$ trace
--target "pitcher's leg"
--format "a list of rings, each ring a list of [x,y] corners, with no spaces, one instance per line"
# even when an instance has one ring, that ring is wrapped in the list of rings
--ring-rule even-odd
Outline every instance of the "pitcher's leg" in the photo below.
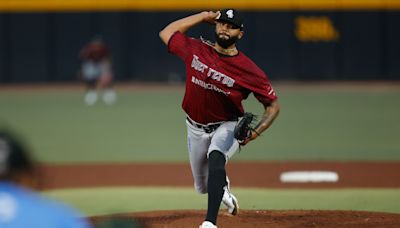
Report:
[[[188,139],[187,137],[188,143],[188,147],[189,157],[192,173],[194,180],[194,184],[196,191],[203,194],[207,193],[208,166],[207,155],[207,151],[210,144],[210,138],[203,132],[193,128],[189,123],[187,123]]]
[[[234,133],[233,133],[236,122],[226,122],[218,128],[212,138],[210,146],[208,151],[209,167],[208,194],[208,208],[206,220],[216,224],[216,221],[221,201],[228,207],[228,211],[232,214],[236,216],[238,207],[237,200],[229,190],[225,168],[228,159],[234,155],[238,148],[238,143],[236,139],[234,139]]]
[[[225,155],[218,151],[214,151],[209,154],[208,170],[209,168],[208,185],[208,204],[207,215],[205,220],[216,224],[218,213],[224,192],[224,188],[227,184],[226,179],[225,162],[226,164]]]

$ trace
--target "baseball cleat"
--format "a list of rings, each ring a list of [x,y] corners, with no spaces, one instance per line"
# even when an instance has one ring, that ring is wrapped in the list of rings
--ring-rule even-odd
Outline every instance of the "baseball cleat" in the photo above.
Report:
[[[95,104],[97,100],[97,92],[91,90],[87,92],[85,96],[84,100],[86,104],[86,105],[90,106]]]
[[[117,98],[115,91],[114,91],[110,89],[109,89],[105,91],[104,90],[103,96],[104,97],[102,97],[105,104],[110,105],[114,103],[115,103],[115,102]]]
[[[224,194],[222,200],[223,204],[227,207],[229,213],[233,215],[237,215],[239,210],[239,207],[237,199],[230,191],[227,185],[226,187],[225,185],[224,190]]]
[[[200,228],[217,228],[217,226],[212,223],[208,221],[204,221],[199,227]]]

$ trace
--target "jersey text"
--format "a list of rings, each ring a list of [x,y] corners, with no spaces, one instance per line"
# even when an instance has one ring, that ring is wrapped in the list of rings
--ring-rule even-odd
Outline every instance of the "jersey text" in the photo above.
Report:
[[[193,54],[192,64],[191,62],[191,67],[197,71],[204,73],[206,69],[208,69],[207,76],[216,81],[220,82],[225,85],[229,87],[233,87],[235,80],[232,78],[208,66],[200,61],[198,56],[194,55]]]
[[[224,94],[227,96],[231,93],[226,91],[225,91],[212,84],[208,83],[205,82],[192,76],[192,81],[191,79],[192,83],[193,83],[202,87],[205,89],[216,91]]]

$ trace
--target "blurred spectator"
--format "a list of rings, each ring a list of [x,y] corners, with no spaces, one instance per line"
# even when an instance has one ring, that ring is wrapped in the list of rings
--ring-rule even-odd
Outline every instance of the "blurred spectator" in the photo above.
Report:
[[[30,157],[29,152],[14,136],[7,132],[0,130],[0,228],[16,228],[29,227],[52,228],[60,227],[71,228],[82,228],[91,227],[87,220],[82,218],[71,208],[58,202],[50,200],[41,195],[34,190],[37,186],[38,177],[35,165]]]
[[[86,87],[86,94],[84,100],[87,105],[92,105],[96,103],[98,99],[98,89],[102,94],[102,98],[105,104],[113,104],[116,100],[116,94],[112,87],[113,85],[113,77],[111,57],[110,49],[101,38],[96,37],[84,46],[80,52],[79,57],[81,61],[81,65],[80,74],[85,83]]]

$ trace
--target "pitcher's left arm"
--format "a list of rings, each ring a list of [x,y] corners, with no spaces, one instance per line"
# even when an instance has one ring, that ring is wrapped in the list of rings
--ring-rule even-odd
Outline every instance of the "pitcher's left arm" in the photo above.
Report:
[[[264,105],[265,110],[260,120],[256,126],[251,132],[251,134],[249,138],[242,143],[240,144],[244,145],[260,136],[264,131],[270,127],[279,114],[280,110],[280,106],[277,100],[274,101],[268,105]]]

